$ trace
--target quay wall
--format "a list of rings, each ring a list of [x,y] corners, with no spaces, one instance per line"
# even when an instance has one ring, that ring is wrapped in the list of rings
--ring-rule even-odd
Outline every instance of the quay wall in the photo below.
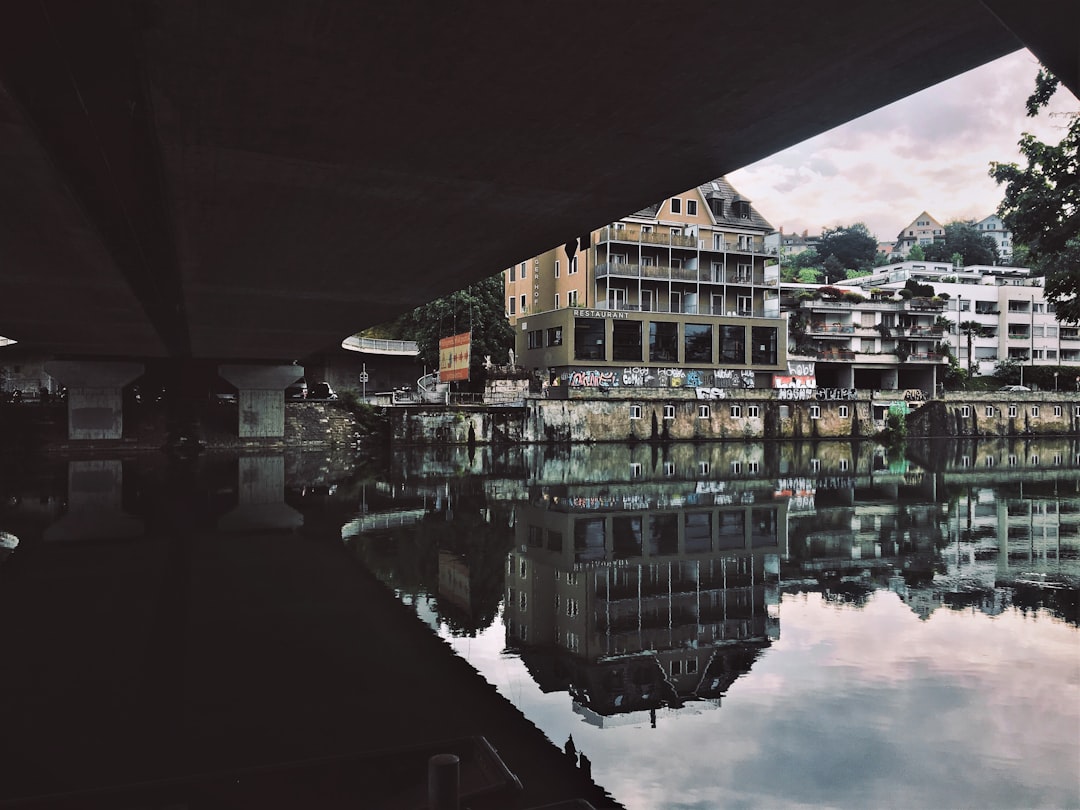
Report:
[[[867,390],[841,390],[820,399],[780,400],[774,391],[712,389],[709,400],[688,396],[673,398],[670,391],[637,390],[631,398],[613,392],[585,395],[579,391],[559,398],[529,397],[520,408],[460,407],[414,407],[389,409],[395,444],[580,443],[655,441],[771,440],[871,438],[883,430],[885,409],[902,400]],[[958,393],[925,402],[909,402],[908,436],[1004,436],[1080,434],[1080,398],[1073,394],[1045,393]]]

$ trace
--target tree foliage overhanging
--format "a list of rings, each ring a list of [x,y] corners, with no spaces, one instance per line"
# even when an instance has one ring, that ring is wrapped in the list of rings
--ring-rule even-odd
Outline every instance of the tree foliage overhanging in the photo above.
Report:
[[[958,255],[963,266],[978,265],[996,265],[1000,259],[997,245],[992,237],[977,230],[970,222],[951,222],[944,226],[945,239],[922,247],[926,261],[951,262]]]
[[[1027,132],[1020,138],[1019,147],[1028,164],[1022,168],[1014,163],[991,163],[990,176],[1000,184],[1006,184],[1004,198],[998,212],[1016,242],[1026,246],[1030,265],[1034,271],[1045,276],[1046,297],[1055,304],[1057,320],[1070,323],[1080,323],[1080,114],[1073,114],[1064,136],[1057,145],[1045,144]],[[1028,116],[1033,116],[1047,104],[1059,82],[1044,67],[1039,74],[1035,90],[1027,103]]]
[[[417,341],[421,360],[432,372],[438,368],[440,338],[472,330],[470,376],[472,380],[482,379],[484,358],[488,354],[495,364],[505,364],[514,345],[514,333],[505,316],[503,274],[497,274],[419,307],[377,330],[380,336]]]

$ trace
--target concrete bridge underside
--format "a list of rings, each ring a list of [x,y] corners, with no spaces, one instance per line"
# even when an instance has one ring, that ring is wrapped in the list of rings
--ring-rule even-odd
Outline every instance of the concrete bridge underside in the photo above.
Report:
[[[832,0],[800,5],[618,2],[471,3],[238,0],[227,3],[43,0],[6,5],[0,22],[0,334],[53,355],[106,358],[159,357],[289,361],[338,344],[346,336],[701,181],[729,171],[1027,44],[1077,93],[1080,4],[1013,0],[913,0],[900,7],[861,0]]]

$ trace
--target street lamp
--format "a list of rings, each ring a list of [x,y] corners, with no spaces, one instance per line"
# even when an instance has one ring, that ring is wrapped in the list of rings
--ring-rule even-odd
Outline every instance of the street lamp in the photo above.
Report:
[[[1059,371],[1054,371],[1053,376],[1054,376],[1055,386],[1055,392],[1058,392],[1058,381]]]

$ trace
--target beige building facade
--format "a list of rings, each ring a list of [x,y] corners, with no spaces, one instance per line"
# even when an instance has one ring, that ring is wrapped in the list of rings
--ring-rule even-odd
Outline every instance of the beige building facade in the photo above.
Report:
[[[786,322],[780,315],[779,270],[776,246],[765,241],[774,228],[722,177],[647,208],[505,270],[506,315],[515,328],[518,362],[544,383],[617,388],[631,383],[646,387],[679,387],[690,371],[702,385],[725,387],[772,387],[772,374],[786,370]]]

